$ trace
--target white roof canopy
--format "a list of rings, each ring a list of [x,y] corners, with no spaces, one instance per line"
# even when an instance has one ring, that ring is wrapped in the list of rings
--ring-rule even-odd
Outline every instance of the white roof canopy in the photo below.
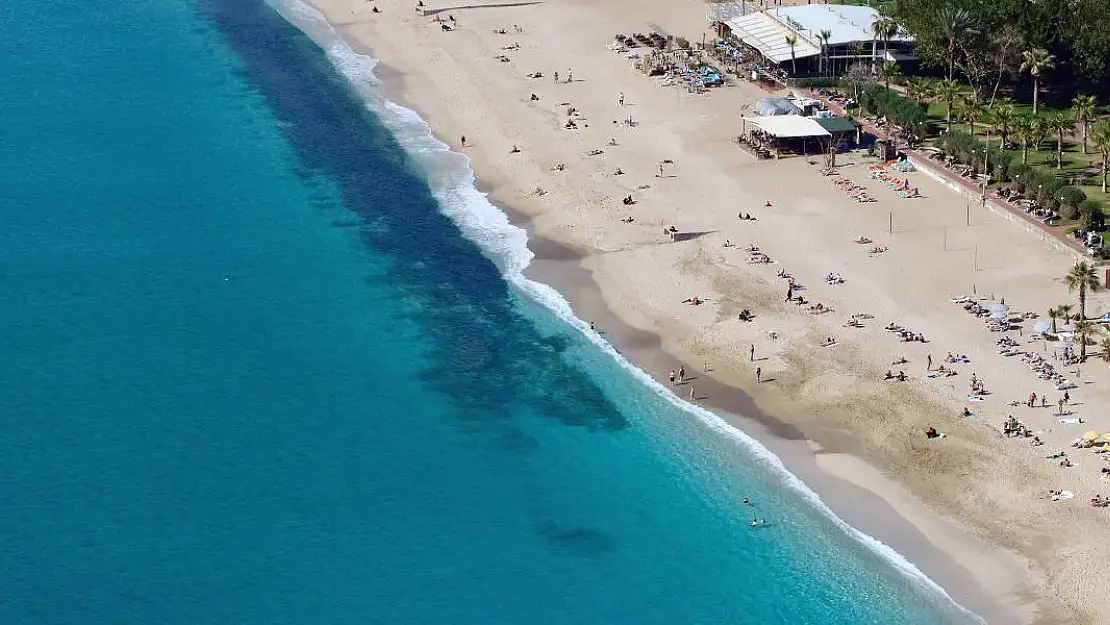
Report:
[[[726,21],[733,34],[757,50],[769,60],[775,63],[781,63],[791,59],[791,50],[785,39],[792,31],[765,12],[756,12]],[[821,51],[817,47],[799,36],[794,49],[794,56],[799,59],[818,55]]]
[[[745,121],[778,138],[823,137],[831,136],[830,132],[823,128],[818,122],[811,118],[802,117],[797,115],[780,115],[778,116],[765,116],[745,118]]]
[[[857,42],[872,42],[874,38],[872,24],[880,18],[876,9],[864,6],[819,4],[769,8],[767,12],[794,31],[802,38],[818,46],[819,34],[822,30],[830,31],[829,44],[834,46]],[[899,32],[891,41],[913,41],[903,32]]]

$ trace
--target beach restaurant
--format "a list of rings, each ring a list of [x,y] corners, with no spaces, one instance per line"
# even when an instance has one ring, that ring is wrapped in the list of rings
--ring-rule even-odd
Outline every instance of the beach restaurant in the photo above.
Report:
[[[914,60],[912,38],[902,31],[885,43],[873,35],[872,24],[880,18],[876,10],[866,6],[815,4],[762,8],[752,3],[735,2],[731,3],[709,3],[706,15],[722,38],[734,37],[759,53],[770,62],[787,69],[796,64],[798,75],[813,73],[836,74],[846,71],[849,64],[863,62],[873,67],[888,59],[899,63]],[[796,38],[793,48],[787,41],[788,36]],[[822,39],[822,33],[828,33],[828,39]]]
[[[756,151],[770,154],[777,158],[784,152],[803,154],[822,153],[827,149],[832,136],[816,119],[793,115],[743,117],[743,133],[740,138],[740,142],[750,144]]]

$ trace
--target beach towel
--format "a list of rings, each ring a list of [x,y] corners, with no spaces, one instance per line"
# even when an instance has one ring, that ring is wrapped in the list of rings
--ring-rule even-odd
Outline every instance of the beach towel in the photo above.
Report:
[[[1083,420],[1080,418],[1062,418],[1057,421],[1062,424],[1067,424],[1071,425],[1078,424],[1082,424]]]
[[[1052,501],[1056,501],[1072,499],[1075,496],[1073,492],[1066,490],[1060,492],[1060,494],[1051,496]]]
[[[974,402],[983,401],[983,397],[974,395],[971,395],[967,396],[967,401]]]

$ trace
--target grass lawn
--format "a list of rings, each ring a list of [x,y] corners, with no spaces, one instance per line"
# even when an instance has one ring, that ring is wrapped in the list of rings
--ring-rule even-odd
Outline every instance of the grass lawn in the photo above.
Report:
[[[1062,166],[1059,170],[1050,161],[1056,155],[1057,141],[1054,135],[1047,136],[1039,147],[1029,146],[1027,164],[1052,173],[1083,190],[1089,198],[1101,204],[1105,213],[1110,214],[1110,193],[1101,192],[1101,156],[1088,145],[1088,154],[1083,154],[1081,137],[1077,130],[1073,137],[1064,136]],[[944,130],[947,107],[943,102],[932,102],[927,110],[931,131],[939,133]],[[1002,137],[988,125],[980,123],[975,125],[975,135],[980,141],[987,142],[987,130],[991,129],[990,142],[991,147],[1000,147]],[[1060,111],[1070,115],[1070,109],[1057,109],[1041,106],[1038,117],[1051,117]],[[970,133],[970,125],[954,122],[951,129]],[[1032,106],[1019,104],[1014,107],[1021,113],[1031,113]],[[1009,150],[1020,158],[1021,149]]]

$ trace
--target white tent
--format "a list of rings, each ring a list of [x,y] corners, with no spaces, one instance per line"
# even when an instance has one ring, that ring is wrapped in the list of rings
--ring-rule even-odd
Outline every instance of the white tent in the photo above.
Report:
[[[826,137],[830,137],[831,133],[822,127],[818,122],[811,118],[807,118],[796,115],[780,115],[778,116],[765,116],[746,118],[746,122],[750,123],[767,133],[777,138]]]

